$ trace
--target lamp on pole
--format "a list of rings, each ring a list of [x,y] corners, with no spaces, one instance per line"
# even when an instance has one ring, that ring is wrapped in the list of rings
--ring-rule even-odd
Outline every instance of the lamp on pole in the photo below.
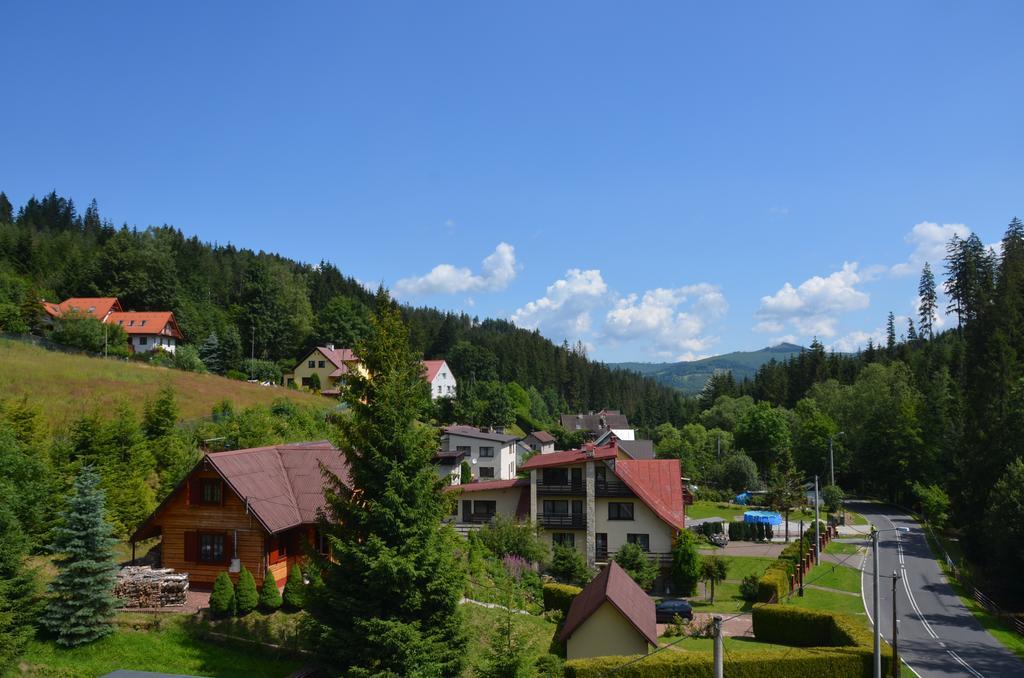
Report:
[[[873,647],[873,678],[881,678],[880,618],[879,613],[879,578],[878,545],[878,535],[882,532],[909,532],[909,528],[903,527],[878,530],[872,525],[871,537],[872,541],[873,575],[873,634],[874,638]]]

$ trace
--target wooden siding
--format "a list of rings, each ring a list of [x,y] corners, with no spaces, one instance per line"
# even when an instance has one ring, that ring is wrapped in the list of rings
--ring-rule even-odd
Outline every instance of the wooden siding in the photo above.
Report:
[[[153,522],[161,528],[162,540],[162,566],[189,573],[191,585],[212,585],[217,575],[228,568],[229,564],[190,562],[185,560],[185,532],[225,533],[225,548],[229,561],[234,547],[234,535],[237,531],[237,552],[242,564],[251,572],[259,587],[266,572],[266,554],[265,531],[253,515],[247,514],[243,501],[224,484],[222,505],[196,504],[190,501],[187,482],[171,499]],[[196,471],[189,480],[193,483],[202,478],[221,478],[215,471]],[[232,580],[237,582],[238,573],[232,573]]]

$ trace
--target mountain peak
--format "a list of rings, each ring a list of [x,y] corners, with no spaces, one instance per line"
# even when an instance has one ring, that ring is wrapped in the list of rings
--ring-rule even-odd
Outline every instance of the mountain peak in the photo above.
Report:
[[[808,349],[802,346],[787,342],[780,342],[778,344],[764,348],[763,351],[774,353],[797,353],[807,351]]]

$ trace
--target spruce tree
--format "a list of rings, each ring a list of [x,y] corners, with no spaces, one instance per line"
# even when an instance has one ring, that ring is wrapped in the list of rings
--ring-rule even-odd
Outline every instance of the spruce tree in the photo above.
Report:
[[[73,496],[69,499],[62,525],[55,530],[55,540],[52,548],[58,555],[55,562],[59,573],[49,587],[50,598],[40,620],[44,627],[57,636],[57,643],[68,648],[94,641],[112,632],[111,622],[118,603],[111,593],[117,576],[112,550],[116,540],[112,538],[112,527],[104,520],[105,496],[101,489],[99,475],[89,466],[85,466],[76,477]]]
[[[269,572],[265,575],[263,584],[260,590],[259,601],[259,609],[266,613],[272,613],[281,608],[283,602],[281,594],[278,589],[274,576]]]
[[[207,337],[199,348],[199,355],[202,362],[210,372],[221,373],[225,371],[221,361],[221,348],[219,339],[215,331]]]
[[[305,607],[306,599],[306,588],[300,567],[296,564],[290,569],[283,592],[282,599],[284,609],[292,612],[301,610]]]
[[[179,412],[174,389],[169,384],[160,389],[155,399],[147,400],[144,407],[143,422],[142,427],[146,437],[151,440],[159,439],[173,432],[178,422]]]
[[[329,473],[325,488],[326,514],[320,528],[330,543],[332,558],[315,556],[315,564],[323,576],[314,578],[307,606],[323,629],[320,649],[327,659],[359,675],[459,675],[463,663],[465,634],[459,604],[464,587],[464,574],[455,557],[455,535],[440,523],[447,513],[444,486],[430,462],[437,448],[437,430],[419,424],[430,405],[427,383],[422,379],[422,365],[409,347],[408,332],[394,303],[381,290],[376,305],[380,315],[373,323],[373,340],[356,347],[368,375],[355,374],[344,397],[352,414],[340,421],[342,449],[349,461],[353,492]]]
[[[215,580],[214,586],[209,599],[210,610],[213,617],[218,618],[228,617],[233,615],[236,608],[235,589],[230,577],[226,571],[220,572]]]
[[[5,503],[4,499],[0,497],[0,666],[12,666],[34,631],[33,625],[37,611],[38,586],[35,571],[28,568],[25,559],[27,553],[28,539],[14,513]],[[6,493],[6,497],[14,496],[14,488],[0,483],[0,493]]]
[[[13,213],[13,207],[6,195],[2,192],[0,192],[0,223],[6,224],[10,224],[14,222]]]
[[[254,578],[247,568],[243,566],[240,573],[238,583],[235,594],[236,596],[236,611],[239,616],[244,616],[255,610],[259,601],[259,597]]]
[[[920,336],[929,339],[933,338],[933,324],[936,318],[937,308],[936,282],[929,263],[925,262],[921,275],[918,288],[919,302],[919,318]]]
[[[891,310],[887,315],[886,334],[886,350],[891,358],[895,349],[897,338],[896,340],[895,318],[894,314]]]

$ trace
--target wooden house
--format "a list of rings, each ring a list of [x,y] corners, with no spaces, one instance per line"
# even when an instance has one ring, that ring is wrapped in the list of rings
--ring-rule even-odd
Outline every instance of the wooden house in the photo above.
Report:
[[[191,584],[200,588],[211,585],[220,572],[228,570],[234,580],[243,565],[251,572],[259,587],[268,573],[282,586],[291,567],[302,561],[307,548],[324,549],[316,527],[317,513],[324,505],[322,465],[351,488],[348,465],[341,452],[326,441],[208,453],[131,537],[131,544],[157,536],[161,538],[161,566],[189,573]]]

